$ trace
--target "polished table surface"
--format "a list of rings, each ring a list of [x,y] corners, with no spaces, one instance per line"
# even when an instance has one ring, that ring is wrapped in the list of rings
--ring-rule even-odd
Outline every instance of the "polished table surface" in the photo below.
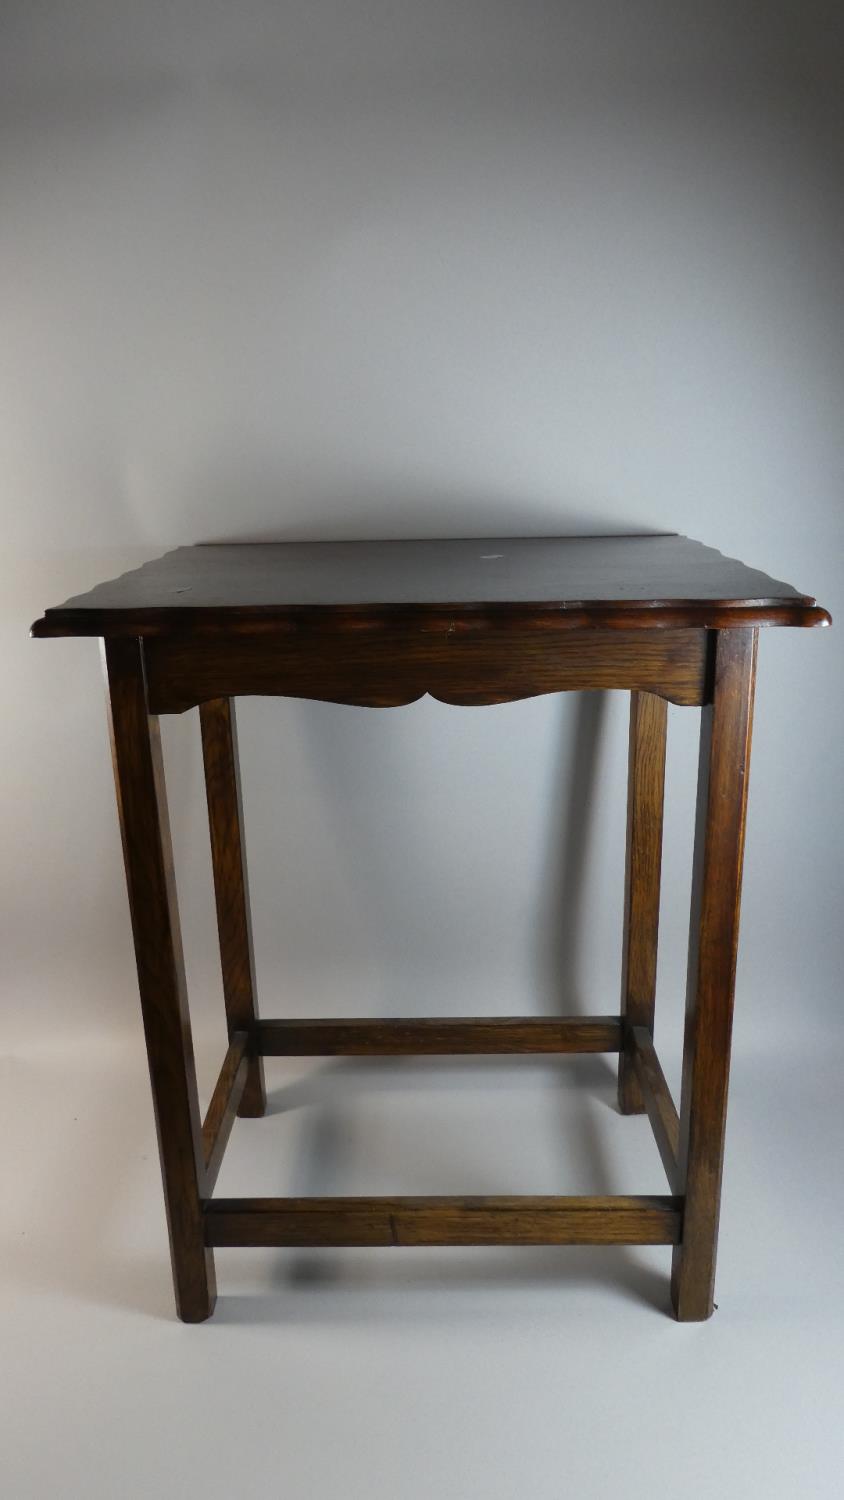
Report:
[[[33,626],[34,635],[146,635],[219,626],[249,630],[313,609],[366,613],[415,610],[534,615],[565,612],[585,624],[726,626],[757,624],[813,625],[829,622],[811,597],[713,549],[674,533],[623,536],[210,544],[182,547],[50,610]]]

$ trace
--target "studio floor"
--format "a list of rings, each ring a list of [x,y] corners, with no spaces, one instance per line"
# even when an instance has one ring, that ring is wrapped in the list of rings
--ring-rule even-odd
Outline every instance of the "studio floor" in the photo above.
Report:
[[[4,1054],[0,1100],[4,1149],[0,1489],[11,1500],[257,1495],[378,1500],[641,1497],[677,1492],[694,1499],[838,1497],[844,1460],[841,1412],[844,1301],[841,1294],[840,1063],[767,1050],[737,1056],[734,1066],[715,1316],[708,1324],[679,1326],[668,1316],[669,1249],[482,1249],[217,1252],[219,1304],[211,1322],[188,1328],[174,1317],[156,1150],[140,1034],[97,1043],[81,1038]],[[217,1193],[665,1192],[660,1164],[646,1120],[620,1118],[614,1107],[614,1058],[267,1063],[270,1111],[264,1120],[236,1122]],[[198,1038],[200,1082],[213,1079],[220,1038]]]

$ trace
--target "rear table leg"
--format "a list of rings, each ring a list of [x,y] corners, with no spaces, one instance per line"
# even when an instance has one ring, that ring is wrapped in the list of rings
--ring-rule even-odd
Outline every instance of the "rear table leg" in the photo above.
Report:
[[[621,1011],[626,1029],[639,1026],[653,1033],[656,981],[667,720],[667,702],[651,693],[632,692],[629,739],[628,804]],[[621,1048],[618,1089],[619,1108],[624,1114],[643,1113],[645,1107],[629,1050]]]
[[[256,1017],[256,991],[247,876],[243,834],[243,822],[234,701],[228,698],[218,698],[199,705],[223,984],[229,1040],[239,1031],[250,1032]],[[254,1054],[249,1061],[247,1079],[237,1112],[240,1117],[258,1117],[265,1113],[266,1099],[262,1058]]]

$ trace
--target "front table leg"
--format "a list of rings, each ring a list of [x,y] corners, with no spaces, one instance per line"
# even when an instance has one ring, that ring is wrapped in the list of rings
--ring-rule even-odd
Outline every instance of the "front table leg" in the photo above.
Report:
[[[141,641],[118,637],[104,642],[114,770],[142,1011],[163,1180],[177,1313],[186,1322],[201,1322],[212,1313],[216,1296],[213,1254],[204,1244],[202,1205],[205,1175],[200,1121],[158,722],[148,711]]]
[[[702,711],[680,1122],[679,1168],[686,1189],[682,1243],[674,1249],[672,1269],[672,1302],[679,1321],[701,1321],[712,1314],[726,1115],[756,658],[757,630],[748,628],[719,630],[715,639],[714,701]]]

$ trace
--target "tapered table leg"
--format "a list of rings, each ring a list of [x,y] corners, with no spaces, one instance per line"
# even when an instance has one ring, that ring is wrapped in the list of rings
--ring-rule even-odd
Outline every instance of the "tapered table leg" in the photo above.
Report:
[[[243,820],[234,701],[228,698],[217,698],[200,705],[200,717],[224,995],[229,1039],[238,1031],[249,1031],[256,1018],[256,992],[248,886],[243,831]],[[242,1118],[264,1115],[266,1103],[263,1063],[259,1056],[251,1056],[245,1088],[237,1112]]]
[[[702,1321],[712,1314],[725,1130],[756,658],[757,630],[747,628],[720,630],[715,641],[714,700],[702,712],[681,1106],[679,1168],[686,1189],[682,1242],[674,1251],[672,1269],[672,1302],[678,1320]]]
[[[196,1081],[157,717],[148,714],[141,641],[117,637],[104,642],[114,769],[143,1019],[164,1188],[176,1304],[180,1319],[199,1323],[212,1313],[216,1294],[213,1254],[204,1244],[202,1197],[205,1177]]]
[[[656,983],[667,721],[667,701],[650,693],[636,692],[631,694],[629,741],[628,800],[621,1011],[626,1027],[642,1026],[653,1032]],[[630,1056],[623,1048],[620,1056],[618,1090],[619,1109],[625,1114],[642,1113],[645,1106]]]

